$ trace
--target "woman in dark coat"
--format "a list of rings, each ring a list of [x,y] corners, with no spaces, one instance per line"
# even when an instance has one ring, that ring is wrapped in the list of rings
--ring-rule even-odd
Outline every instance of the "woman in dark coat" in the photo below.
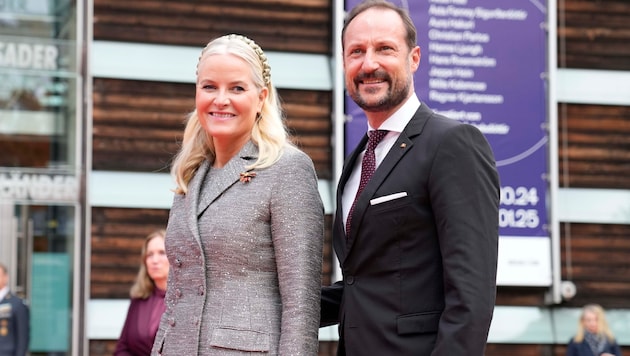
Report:
[[[604,309],[600,306],[596,304],[587,304],[583,309],[581,317],[578,324],[578,329],[575,336],[571,339],[567,348],[566,356],[622,356],[621,350],[614,337],[606,321]]]

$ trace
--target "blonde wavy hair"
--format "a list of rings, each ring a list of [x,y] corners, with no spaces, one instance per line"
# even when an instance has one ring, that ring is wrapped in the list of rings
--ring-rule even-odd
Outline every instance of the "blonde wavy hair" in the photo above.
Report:
[[[597,335],[601,337],[606,337],[609,342],[614,342],[615,339],[613,334],[608,325],[605,315],[605,311],[600,305],[596,304],[588,304],[583,307],[580,319],[578,322],[578,328],[574,340],[576,342],[582,342],[584,339],[585,331],[585,327],[583,321],[586,313],[594,313],[597,317]]]
[[[152,295],[155,288],[155,284],[153,280],[149,275],[146,266],[147,249],[149,242],[155,238],[160,238],[165,239],[166,233],[165,229],[159,229],[150,233],[145,239],[141,251],[141,263],[134,283],[130,290],[130,298],[138,298],[145,299]]]
[[[247,169],[264,168],[276,162],[282,153],[282,149],[288,142],[288,136],[284,121],[284,116],[278,94],[272,83],[268,61],[262,49],[252,40],[244,36],[236,34],[230,34],[215,39],[208,43],[201,53],[197,66],[206,56],[230,54],[242,59],[251,67],[252,80],[260,92],[265,86],[268,90],[268,95],[256,120],[251,133],[251,139],[258,148],[259,152],[258,159]],[[181,148],[175,157],[171,169],[171,173],[176,183],[175,194],[186,194],[188,190],[188,184],[203,161],[207,159],[212,163],[216,156],[212,137],[204,130],[199,121],[196,109],[188,115]]]

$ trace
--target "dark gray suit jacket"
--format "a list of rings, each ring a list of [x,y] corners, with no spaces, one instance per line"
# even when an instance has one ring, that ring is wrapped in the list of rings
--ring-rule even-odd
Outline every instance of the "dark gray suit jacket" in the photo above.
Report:
[[[269,167],[255,170],[256,176],[248,182],[239,181],[240,173],[258,157],[258,149],[250,142],[221,169],[211,169],[207,161],[202,164],[189,185],[187,195],[175,195],[168,222],[165,245],[170,265],[167,293],[165,297],[166,311],[162,317],[151,355],[176,356],[240,354],[251,353],[270,355],[317,355],[318,344],[323,233],[323,207],[318,190],[316,173],[311,160],[305,153],[291,146],[286,146],[280,159]]]
[[[492,151],[483,134],[476,128],[435,114],[423,103],[380,165],[358,200],[353,214],[351,236],[345,236],[341,208],[343,190],[357,158],[367,142],[367,135],[347,159],[337,190],[337,210],[333,230],[333,242],[343,275],[343,281],[322,290],[322,326],[340,322],[340,355],[408,355],[479,356],[483,354],[495,303],[498,229],[499,180]],[[373,199],[395,195],[403,197],[371,203]]]

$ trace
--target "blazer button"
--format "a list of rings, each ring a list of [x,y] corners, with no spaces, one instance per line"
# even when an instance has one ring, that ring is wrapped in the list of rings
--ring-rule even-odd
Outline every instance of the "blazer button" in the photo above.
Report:
[[[346,278],[346,282],[348,285],[352,285],[354,282],[354,278],[353,276],[349,276]]]
[[[182,295],[181,288],[180,290],[179,288],[175,290],[175,296],[176,298],[180,298]]]
[[[169,318],[168,322],[172,328],[173,327],[175,326],[175,320],[172,316],[171,318]]]
[[[177,267],[181,267],[182,263],[181,259],[180,258],[176,258],[175,260],[175,264]]]
[[[205,292],[205,290],[204,286],[199,286],[198,289],[198,295],[203,296]]]

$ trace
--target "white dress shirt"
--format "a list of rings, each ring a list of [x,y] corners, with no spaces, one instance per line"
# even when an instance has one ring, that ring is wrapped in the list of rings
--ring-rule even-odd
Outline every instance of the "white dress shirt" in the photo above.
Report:
[[[5,288],[0,289],[0,300],[4,299],[9,292],[9,287],[7,286],[3,287]]]
[[[378,129],[381,130],[388,130],[388,133],[375,149],[376,167],[378,170],[378,167],[394,144],[421,104],[415,92],[393,115],[386,119]],[[349,211],[354,201],[360,180],[361,172],[361,164],[365,151],[365,147],[357,158],[351,173],[343,191],[342,200],[343,217],[344,227],[347,220]],[[368,131],[373,130],[368,121]]]

